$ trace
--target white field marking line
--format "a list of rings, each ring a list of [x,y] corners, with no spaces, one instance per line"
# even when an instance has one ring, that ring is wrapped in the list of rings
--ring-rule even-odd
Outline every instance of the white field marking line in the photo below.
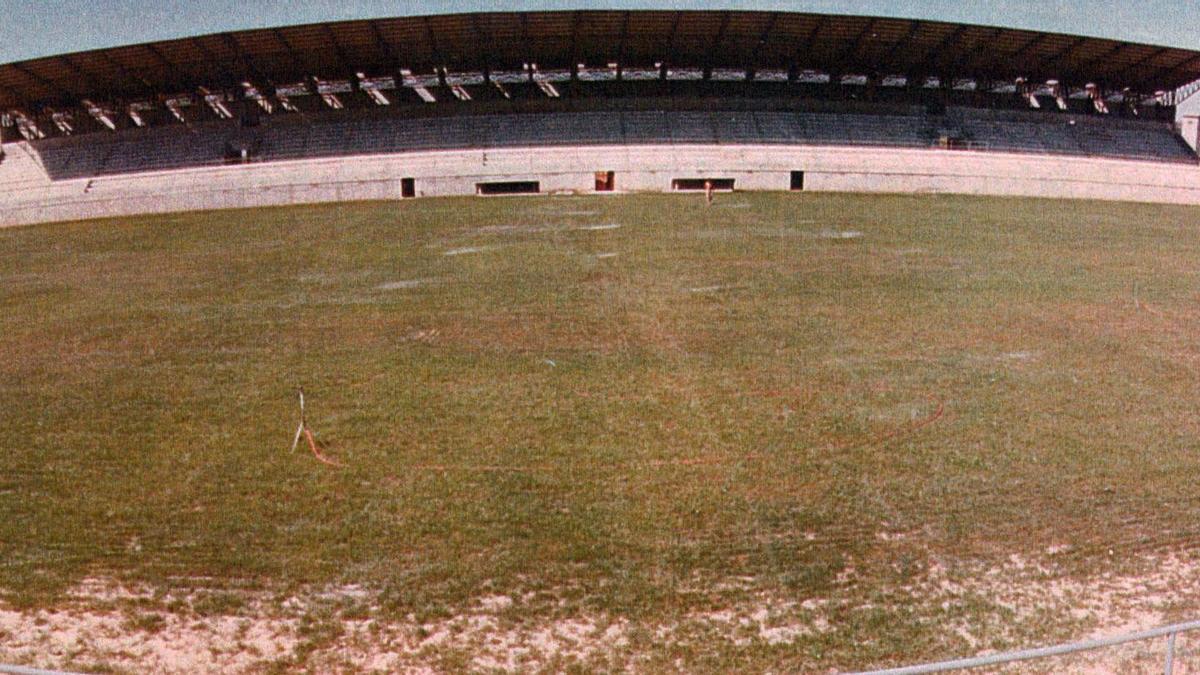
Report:
[[[510,235],[531,235],[558,232],[569,228],[569,225],[557,224],[548,225],[511,225],[481,226],[466,230],[466,234],[471,235],[497,236]]]
[[[583,231],[601,231],[619,229],[623,225],[614,223],[583,225],[560,223],[541,225],[498,225],[482,226],[466,229],[465,233],[477,235],[524,235],[554,233],[570,230]]]
[[[686,289],[692,293],[711,293],[729,290],[734,290],[747,288],[747,285],[712,285],[714,286],[696,287]]]
[[[511,225],[493,225],[489,226],[481,226],[474,228],[470,228],[466,231],[476,233],[505,233],[523,230],[523,226]]]
[[[455,256],[473,254],[485,252],[497,249],[497,246],[481,246],[477,247],[465,247],[448,250],[442,253],[445,256]]]
[[[575,229],[582,229],[581,227],[564,223],[552,223],[541,225],[502,225],[480,226],[463,230],[467,235],[526,235],[554,233]]]
[[[417,288],[424,285],[435,283],[437,280],[429,279],[413,279],[409,280],[402,280],[390,282],[386,282],[375,286],[375,290],[400,290]]]
[[[1040,356],[1041,353],[1036,351],[1016,351],[1002,354],[996,357],[995,360],[1002,361],[1028,361],[1036,359]]]
[[[619,254],[615,252],[607,252],[603,253],[595,254],[595,258],[599,260],[602,259],[609,259],[617,257]]]
[[[863,238],[864,232],[854,230],[842,231],[824,230],[813,235],[817,238],[823,239],[842,240]]]

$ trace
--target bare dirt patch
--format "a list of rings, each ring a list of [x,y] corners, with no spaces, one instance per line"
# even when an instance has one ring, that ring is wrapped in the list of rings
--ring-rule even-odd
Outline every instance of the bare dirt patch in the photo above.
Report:
[[[25,611],[0,606],[0,662],[47,668],[95,668],[172,673],[248,673],[279,665],[319,670],[348,669],[358,672],[437,672],[453,665],[476,671],[524,672],[531,669],[602,666],[637,670],[649,644],[689,644],[700,638],[722,649],[775,648],[832,638],[849,629],[837,619],[882,608],[853,603],[839,592],[827,597],[790,597],[751,592],[717,610],[692,611],[669,618],[638,621],[599,612],[535,618],[525,616],[526,603],[537,593],[483,595],[463,612],[441,619],[384,618],[372,603],[374,593],[360,586],[330,588],[280,600],[265,594],[247,594],[234,612],[199,612],[201,595],[184,592],[164,594],[90,578],[70,591],[59,607]],[[1192,559],[1170,554],[1141,559],[1147,573],[1106,573],[1083,578],[1060,574],[1053,561],[1055,553],[1037,562],[1013,554],[1004,564],[990,566],[946,565],[932,558],[919,578],[884,597],[923,616],[964,604],[978,607],[945,627],[959,649],[945,654],[947,659],[992,653],[997,645],[1013,648],[1045,646],[1046,642],[1028,642],[1027,627],[1051,624],[1075,626],[1063,632],[1063,640],[1080,640],[1140,631],[1178,619],[1171,610],[1180,597],[1200,593],[1200,564]],[[1161,659],[1163,645],[1154,642],[1017,666],[1005,672],[1124,672],[1147,670]],[[1179,661],[1185,668],[1198,666],[1196,655],[1181,642]],[[732,579],[730,589],[750,590],[754,578]],[[855,583],[852,567],[836,583],[848,589]],[[359,608],[351,614],[329,610],[349,603]],[[889,533],[883,540],[899,544],[904,537]],[[845,664],[846,670],[882,664]]]

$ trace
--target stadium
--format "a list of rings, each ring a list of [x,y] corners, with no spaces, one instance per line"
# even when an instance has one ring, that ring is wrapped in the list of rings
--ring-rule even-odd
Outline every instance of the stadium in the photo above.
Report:
[[[1200,88],[1200,51],[1104,38],[922,19],[740,10],[572,10],[422,15],[249,29],[42,57],[0,65],[0,468],[0,663],[88,672],[847,671],[899,666],[1139,631],[1200,616],[1196,569],[1200,429],[1195,422],[1200,235],[1200,124],[1179,110]],[[1030,672],[1159,670],[1162,645],[1140,644],[1034,664]],[[1200,666],[1195,638],[1169,633],[1175,667]]]
[[[578,193],[688,189],[707,176],[732,189],[879,192],[938,192],[1197,203],[1194,174],[1179,165],[1196,163],[1194,124],[1190,146],[1174,129],[1174,98],[1200,75],[1196,52],[1114,41],[925,21],[757,12],[579,11],[435,16],[297,26],[196,37],[5,64],[0,75],[6,149],[4,221],[10,224],[162,211],[518,191]]]

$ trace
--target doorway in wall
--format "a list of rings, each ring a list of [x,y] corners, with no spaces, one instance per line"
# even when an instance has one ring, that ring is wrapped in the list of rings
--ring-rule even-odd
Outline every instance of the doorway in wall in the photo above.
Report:
[[[601,171],[595,173],[595,192],[611,192],[615,190],[615,172],[611,171]]]
[[[416,197],[415,184],[415,179],[410,177],[401,178],[401,197],[405,199]]]
[[[804,171],[792,171],[790,181],[790,190],[795,191],[803,191],[804,187],[805,175]]]
[[[488,182],[476,184],[476,193],[479,195],[500,195],[523,194],[536,194],[540,192],[540,183],[537,181],[502,181],[500,182]]]
[[[696,178],[678,179],[672,180],[672,190],[679,191],[704,191],[707,183],[711,182],[712,186],[715,191],[733,191],[735,187],[735,179],[717,178]]]

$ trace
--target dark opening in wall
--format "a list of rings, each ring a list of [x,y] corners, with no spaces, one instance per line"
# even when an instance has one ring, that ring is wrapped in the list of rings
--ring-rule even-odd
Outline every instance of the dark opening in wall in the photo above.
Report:
[[[691,179],[674,179],[672,182],[672,189],[678,191],[702,191],[706,190],[706,183],[711,183],[714,191],[733,191],[735,187],[735,179],[717,178],[705,179],[707,178],[693,178]]]
[[[401,178],[401,198],[413,198],[416,196],[415,185],[415,179],[410,177]]]
[[[261,141],[257,141],[250,143],[243,143],[230,141],[225,144],[224,153],[224,159],[226,164],[247,163],[255,159],[261,153]]]
[[[803,171],[791,171],[790,188],[793,191],[800,191],[804,190],[804,181],[805,175]]]
[[[969,147],[967,140],[958,135],[948,134],[940,134],[938,141],[938,147],[945,149],[965,149]]]
[[[611,171],[602,171],[595,174],[595,191],[600,192],[610,192],[615,190],[615,172]]]
[[[540,192],[540,183],[537,181],[503,181],[499,182],[476,183],[476,194],[481,195],[535,194]]]

